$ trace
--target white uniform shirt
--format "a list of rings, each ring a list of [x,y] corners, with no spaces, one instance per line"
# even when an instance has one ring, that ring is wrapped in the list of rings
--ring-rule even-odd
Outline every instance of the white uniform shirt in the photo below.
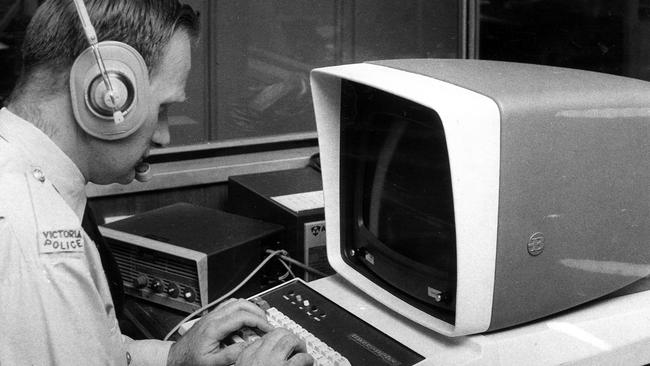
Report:
[[[121,335],[109,289],[95,245],[81,227],[81,220],[86,202],[84,177],[74,163],[43,133],[31,124],[3,108],[0,112],[0,330],[0,365],[127,365],[127,357],[133,365],[165,365],[171,343],[154,340],[135,341]]]

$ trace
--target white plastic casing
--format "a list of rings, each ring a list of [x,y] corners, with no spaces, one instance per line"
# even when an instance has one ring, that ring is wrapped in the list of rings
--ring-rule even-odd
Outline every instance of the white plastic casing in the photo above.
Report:
[[[488,329],[491,319],[495,269],[499,191],[500,133],[500,115],[498,106],[492,99],[467,89],[429,77],[388,67],[365,63],[321,68],[312,71],[311,82],[320,149],[327,228],[327,250],[329,263],[338,273],[359,289],[401,315],[436,332],[449,336],[457,336],[482,332]],[[350,266],[342,259],[340,240],[339,182],[340,174],[340,103],[342,78],[370,86],[412,101],[435,111],[441,119],[447,143],[452,181],[457,247],[457,280],[455,322],[450,324],[413,307],[376,284]]]

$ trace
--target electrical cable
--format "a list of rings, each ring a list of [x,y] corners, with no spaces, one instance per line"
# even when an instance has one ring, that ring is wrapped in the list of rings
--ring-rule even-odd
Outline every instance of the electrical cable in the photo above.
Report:
[[[290,275],[290,273],[288,272],[284,272],[286,273],[282,275],[277,278],[279,281],[284,282]]]
[[[297,278],[296,277],[289,265],[284,261],[280,258],[278,258],[279,262],[287,269],[287,272],[283,275],[278,278],[278,280],[282,281],[286,280],[287,277],[290,276],[293,278]]]
[[[227,293],[215,300],[191,313],[182,320],[165,336],[163,340],[166,341],[186,322],[190,320],[197,315],[209,309],[218,304],[238,290],[250,280],[264,265],[274,257],[283,253],[284,255],[289,254],[284,250],[267,250],[267,253],[270,253],[250,274],[235,287]]]
[[[279,256],[281,259],[297,266],[307,271],[317,275],[321,277],[327,277],[327,274],[324,273],[314,268],[296,260],[292,258],[285,254]],[[269,248],[266,252],[268,253],[273,252]]]

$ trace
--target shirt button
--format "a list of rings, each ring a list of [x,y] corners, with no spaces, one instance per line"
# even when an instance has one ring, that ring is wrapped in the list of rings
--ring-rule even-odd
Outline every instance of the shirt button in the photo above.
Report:
[[[45,181],[45,176],[43,172],[40,168],[35,168],[32,172],[34,178],[41,182],[41,183]]]
[[[131,356],[129,352],[126,352],[126,355],[127,365],[130,365],[132,360]]]

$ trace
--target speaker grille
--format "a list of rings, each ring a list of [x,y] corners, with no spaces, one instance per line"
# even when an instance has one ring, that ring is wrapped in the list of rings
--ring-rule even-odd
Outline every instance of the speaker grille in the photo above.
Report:
[[[181,302],[186,305],[190,303],[201,306],[201,298],[196,261],[145,248],[107,238],[108,243],[119,266],[124,284],[127,289],[134,289],[134,280],[142,275],[146,275],[148,279],[149,289],[156,278],[161,280],[164,285],[164,292],[154,295],[166,299],[163,303],[168,304],[169,300]],[[195,295],[193,301],[187,301],[181,298],[170,298],[165,292],[171,284],[175,284],[182,293],[189,288]],[[146,299],[158,302],[151,294],[147,294]],[[144,289],[140,291],[150,292]]]

